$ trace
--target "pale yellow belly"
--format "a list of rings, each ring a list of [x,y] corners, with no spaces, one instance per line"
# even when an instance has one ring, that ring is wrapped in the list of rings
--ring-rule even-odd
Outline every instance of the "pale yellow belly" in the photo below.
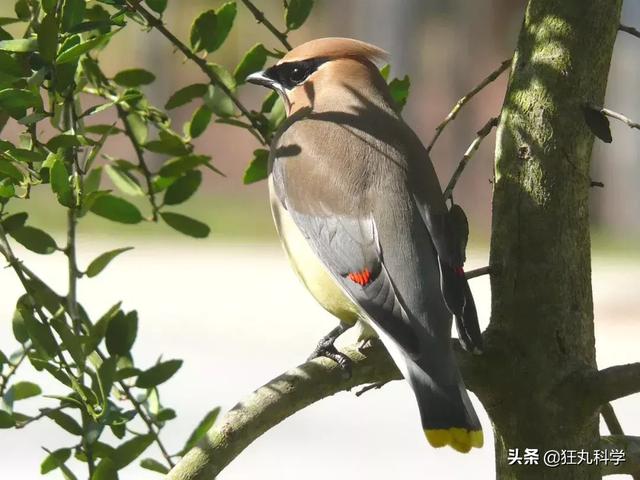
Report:
[[[342,290],[315,254],[287,211],[281,204],[277,197],[272,193],[271,180],[269,178],[270,201],[275,224],[285,251],[294,271],[315,299],[328,311],[345,323],[351,325],[355,324],[360,317],[360,310],[357,306]]]

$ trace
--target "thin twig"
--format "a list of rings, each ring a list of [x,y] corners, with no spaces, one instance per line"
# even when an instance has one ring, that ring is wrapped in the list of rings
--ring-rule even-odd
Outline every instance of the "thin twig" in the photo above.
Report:
[[[595,187],[604,188],[605,186],[604,182],[596,181],[591,180],[590,183],[590,187]]]
[[[282,32],[275,27],[265,16],[263,12],[258,9],[251,1],[247,0],[241,0],[244,5],[249,9],[258,23],[262,23],[282,44],[287,50],[291,50],[292,48],[291,44],[288,41],[288,37],[286,33]]]
[[[605,403],[601,409],[601,414],[611,435],[624,435],[624,432],[612,406],[611,403]]]
[[[55,408],[44,408],[40,409],[40,413],[34,417],[30,417],[29,419],[15,425],[15,428],[19,429],[25,427],[29,424],[41,419],[47,416],[53,412],[60,411],[66,408],[70,407],[62,405]]]
[[[189,59],[196,63],[201,70],[206,74],[212,83],[223,91],[231,100],[251,124],[254,135],[261,139],[261,142],[266,145],[267,141],[260,131],[260,126],[249,111],[208,65],[206,60],[197,55],[164,26],[163,22],[146,9],[140,4],[141,0],[126,0],[127,4],[144,18],[150,26],[156,29]]]
[[[485,266],[487,267],[483,267],[465,272],[465,277],[467,280],[494,273],[493,270],[494,269],[490,266]]]
[[[116,104],[118,115],[122,122],[127,136],[129,139],[135,152],[138,162],[138,164],[145,180],[149,199],[152,209],[152,220],[157,222],[159,209],[156,201],[152,178],[152,174],[146,163],[143,150],[134,135],[132,127],[125,111],[119,104]]]
[[[383,382],[378,382],[367,385],[366,385],[358,391],[354,394],[358,397],[371,390],[378,389],[382,388],[382,387],[388,383],[390,382],[388,381],[381,381]]]
[[[462,107],[484,88],[499,77],[510,65],[512,61],[512,57],[503,61],[500,66],[479,83],[477,86],[461,98],[445,118],[436,128],[436,133],[427,147],[427,153],[430,153],[436,141],[439,137],[444,129],[457,115]]]
[[[640,38],[640,31],[632,27],[627,26],[622,24],[619,25],[619,30],[625,32],[638,38]]]
[[[0,378],[2,380],[2,384],[0,386],[0,396],[1,398],[4,394],[11,378],[17,371],[20,366],[27,356],[29,348],[27,347],[23,347],[23,350],[20,356],[15,363],[10,363],[10,367],[6,374],[3,374]],[[1,251],[4,255],[4,250],[0,250]]]
[[[450,199],[456,184],[470,159],[477,150],[486,136],[488,136],[492,129],[498,125],[498,117],[493,117],[477,132],[477,136],[467,149],[447,186],[443,194],[445,200]]]
[[[592,104],[588,104],[587,107],[591,109],[599,112],[607,116],[618,120],[624,123],[631,128],[636,129],[640,129],[640,123],[634,121],[623,115],[619,113],[606,108],[600,107]]]

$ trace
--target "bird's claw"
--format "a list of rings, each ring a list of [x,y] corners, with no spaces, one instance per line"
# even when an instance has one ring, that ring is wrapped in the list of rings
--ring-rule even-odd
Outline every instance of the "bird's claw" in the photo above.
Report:
[[[351,378],[352,372],[352,361],[347,355],[337,350],[333,343],[329,343],[321,341],[309,357],[308,361],[312,360],[319,357],[325,357],[330,359],[337,363],[341,370],[345,379]]]

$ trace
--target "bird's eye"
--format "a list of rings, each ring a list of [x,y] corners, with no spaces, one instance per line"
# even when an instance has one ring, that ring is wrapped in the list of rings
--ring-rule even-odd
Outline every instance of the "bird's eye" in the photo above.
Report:
[[[308,70],[299,66],[297,66],[292,68],[289,74],[289,78],[293,84],[298,84],[305,80],[308,75]]]

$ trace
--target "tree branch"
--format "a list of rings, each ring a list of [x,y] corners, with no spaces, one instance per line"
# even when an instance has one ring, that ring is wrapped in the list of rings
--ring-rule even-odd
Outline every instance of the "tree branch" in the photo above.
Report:
[[[240,0],[251,12],[258,23],[262,23],[282,44],[287,50],[291,50],[292,48],[291,44],[288,41],[288,37],[286,33],[282,32],[275,27],[265,16],[263,12],[258,9],[251,1],[247,0]]]
[[[619,25],[619,30],[634,36],[638,38],[640,38],[640,31],[632,27],[627,26],[622,24]]]
[[[345,380],[341,370],[334,361],[324,358],[319,358],[303,364],[277,377],[255,391],[246,399],[238,404],[224,416],[219,424],[208,432],[204,440],[187,454],[168,475],[167,480],[210,480],[220,473],[227,465],[258,437],[291,415],[315,402],[339,392],[348,390],[359,385],[383,382],[402,378],[387,352],[380,342],[374,342],[372,346],[364,349],[362,353],[355,348],[349,347],[343,351],[353,361],[351,378]]]
[[[261,140],[263,144],[268,145],[267,141],[261,133],[259,125],[249,111],[208,65],[206,60],[198,56],[165,27],[162,21],[157,18],[140,4],[141,0],[126,0],[127,5],[138,13],[148,22],[149,26],[156,29],[189,59],[193,61],[208,77],[213,85],[221,89],[230,99],[251,124],[252,128],[250,130],[252,134]]]
[[[588,381],[590,382],[590,390],[593,394],[594,400],[600,404],[604,404],[617,399],[640,392],[640,362],[610,367],[602,370],[593,374]]]
[[[621,450],[625,452],[624,461],[619,463],[619,465],[615,465],[611,462],[606,465],[602,465],[602,475],[627,474],[636,478],[640,473],[640,437],[636,436],[611,435],[601,437],[600,444],[600,448],[609,452],[613,450]]]
[[[640,129],[640,123],[636,122],[621,114],[612,110],[597,106],[592,104],[587,104],[589,108],[609,117],[614,118],[624,123],[631,128],[636,129]]]
[[[484,139],[488,136],[492,129],[498,125],[499,117],[492,117],[477,133],[477,135],[464,154],[458,166],[454,172],[443,194],[446,201],[451,198],[455,187],[466,166],[473,155],[477,150]]]
[[[435,143],[446,126],[452,121],[453,121],[463,106],[467,103],[478,93],[489,84],[498,78],[511,64],[513,58],[510,58],[503,61],[500,66],[491,73],[484,79],[473,89],[461,98],[459,100],[442,122],[436,127],[436,133],[427,147],[427,153],[430,153]]]

